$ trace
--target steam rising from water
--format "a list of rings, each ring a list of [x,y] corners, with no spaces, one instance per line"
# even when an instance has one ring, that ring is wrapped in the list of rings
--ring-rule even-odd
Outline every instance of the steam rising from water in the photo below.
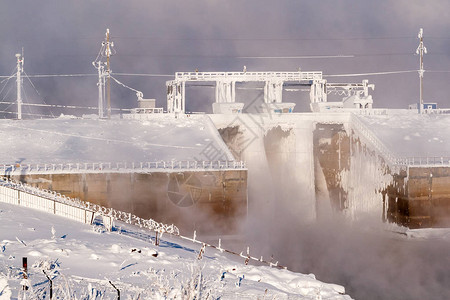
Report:
[[[339,217],[331,215],[316,222],[303,222],[300,217],[292,214],[292,207],[277,205],[276,215],[264,220],[257,217],[249,220],[246,230],[250,239],[251,249],[255,249],[266,257],[273,255],[274,259],[291,270],[303,273],[314,273],[319,280],[343,285],[346,289],[346,293],[356,299],[450,299],[450,240],[428,239],[416,239],[388,231],[382,228],[381,217],[374,218],[368,216],[352,223]]]
[[[321,281],[337,283],[346,287],[346,292],[356,299],[450,299],[450,259],[449,254],[450,242],[438,240],[414,240],[375,228],[371,228],[365,223],[348,224],[339,220],[331,220],[327,222],[321,222],[316,224],[303,226],[291,232],[287,235],[281,235],[276,242],[276,255],[295,271],[306,273],[314,273]]]
[[[267,152],[268,148],[274,150],[272,145],[287,144],[303,132],[298,128],[287,137],[281,130],[271,130],[262,138],[266,140],[266,144],[256,142],[247,148],[249,175],[249,201],[250,205],[249,218],[244,228],[250,244],[251,254],[263,255],[266,260],[273,255],[274,260],[294,271],[305,273],[314,273],[320,281],[341,284],[346,288],[346,293],[356,299],[450,299],[450,240],[409,238],[403,235],[388,231],[382,222],[381,211],[376,211],[372,214],[363,215],[358,213],[358,221],[350,221],[338,213],[333,214],[330,210],[322,210],[319,220],[311,222],[300,203],[308,201],[309,187],[305,185],[299,190],[300,184],[291,178],[300,175],[304,177],[313,176],[301,165],[308,165],[307,161],[294,165],[288,150]],[[297,144],[293,149],[298,157],[299,146],[308,143],[309,138],[303,138],[302,142]],[[267,161],[259,154],[266,151]],[[284,156],[289,161],[283,161]]]

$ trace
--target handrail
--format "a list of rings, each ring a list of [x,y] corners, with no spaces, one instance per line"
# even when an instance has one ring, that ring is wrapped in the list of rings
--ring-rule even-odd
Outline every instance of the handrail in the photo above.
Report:
[[[177,72],[175,75],[175,80],[182,81],[221,81],[225,80],[244,81],[279,80],[290,81],[313,80],[322,80],[322,74],[321,70],[316,72]]]
[[[450,166],[450,156],[425,156],[405,157],[401,157],[395,154],[385,146],[383,142],[355,115],[352,113],[350,123],[353,129],[361,134],[363,138],[373,145],[374,148],[383,156],[390,166]]]
[[[143,162],[118,162],[114,163],[108,162],[85,163],[35,164],[0,164],[0,174],[7,175],[18,172],[23,173],[36,173],[59,172],[67,172],[71,173],[84,172],[114,172],[139,171],[148,172],[156,170],[194,170],[227,169],[246,169],[245,163],[242,161],[193,161],[188,160],[184,161],[165,161]]]
[[[377,151],[386,159],[388,163],[392,166],[396,165],[398,159],[379,139],[373,132],[366,127],[356,115],[351,114],[350,124],[355,131],[359,131],[364,139],[365,138],[368,142],[372,144]]]

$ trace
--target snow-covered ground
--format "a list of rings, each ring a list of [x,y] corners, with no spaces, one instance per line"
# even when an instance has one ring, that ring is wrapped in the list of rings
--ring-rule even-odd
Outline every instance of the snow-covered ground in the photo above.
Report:
[[[0,120],[0,150],[2,154],[0,158],[0,164],[45,164],[105,162],[146,162],[179,160],[210,160],[219,158],[210,157],[205,149],[220,149],[229,161],[233,159],[208,117],[204,115],[181,116],[176,119],[173,115],[163,114],[154,114],[147,120],[114,119],[109,120],[69,118],[64,116],[54,119],[28,120]]]
[[[0,299],[20,299],[26,293],[28,299],[49,299],[49,283],[43,271],[47,273],[53,281],[53,294],[61,299],[115,299],[117,294],[110,282],[120,290],[121,299],[351,299],[342,286],[320,282],[312,274],[306,275],[264,266],[255,266],[245,265],[242,259],[230,256],[217,250],[207,248],[200,259],[197,245],[172,237],[164,236],[159,246],[154,245],[153,235],[138,228],[116,223],[116,231],[106,232],[100,224],[92,226],[82,224],[34,210],[3,203],[0,204]],[[22,264],[22,257],[28,257],[28,281],[23,281]],[[29,284],[29,289],[25,292],[21,289],[23,284]]]

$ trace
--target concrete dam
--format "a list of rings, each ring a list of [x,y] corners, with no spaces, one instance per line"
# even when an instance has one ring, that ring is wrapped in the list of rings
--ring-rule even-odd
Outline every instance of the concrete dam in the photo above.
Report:
[[[64,195],[130,212],[141,217],[176,224],[183,232],[190,233],[194,230],[203,235],[232,235],[240,233],[243,225],[256,218],[260,222],[276,221],[283,227],[283,214],[290,213],[294,219],[312,221],[339,213],[349,218],[363,218],[369,214],[384,222],[392,222],[411,228],[450,227],[450,209],[449,160],[440,153],[432,157],[413,157],[396,147],[424,140],[424,127],[434,132],[434,127],[450,121],[448,116],[423,116],[419,124],[421,131],[409,123],[396,130],[394,120],[399,121],[411,119],[409,114],[393,115],[389,113],[366,115],[344,112],[339,113],[282,113],[189,115],[151,114],[142,120],[128,119],[99,120],[95,119],[61,118],[50,120],[3,120],[0,125],[3,147],[2,175],[42,188],[55,191]],[[432,148],[438,143],[445,149],[447,140],[434,134],[427,137]]]

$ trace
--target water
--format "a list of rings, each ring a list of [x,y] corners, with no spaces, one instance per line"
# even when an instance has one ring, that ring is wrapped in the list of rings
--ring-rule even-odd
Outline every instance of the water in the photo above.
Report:
[[[435,239],[414,239],[398,234],[360,224],[348,224],[344,222],[319,223],[307,226],[294,230],[285,235],[280,234],[273,244],[274,255],[291,270],[304,273],[313,273],[321,281],[343,285],[346,289],[346,293],[355,299],[450,299],[450,241]]]

